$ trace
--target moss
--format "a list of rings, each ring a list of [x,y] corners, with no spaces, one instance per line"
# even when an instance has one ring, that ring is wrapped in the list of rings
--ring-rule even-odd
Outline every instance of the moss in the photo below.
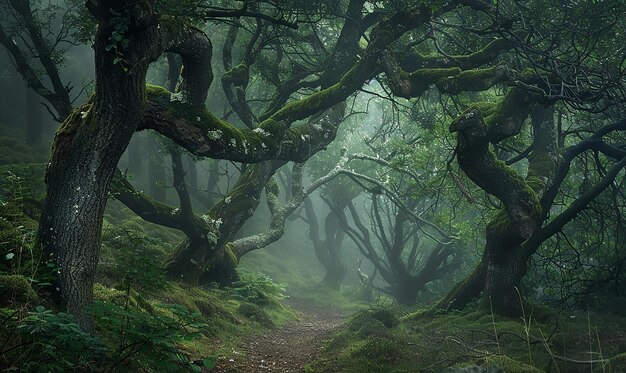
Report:
[[[245,86],[248,84],[249,76],[249,68],[245,63],[240,63],[232,68],[228,71],[223,74],[222,79],[223,82],[227,83],[229,82],[236,86]]]
[[[398,320],[396,317],[390,310],[381,308],[380,309],[376,309],[372,314],[373,318],[382,322],[384,326],[388,328],[392,328],[398,325]]]
[[[149,84],[147,84],[146,87],[146,93],[147,97],[154,98],[158,98],[158,97],[170,99],[171,95],[171,92],[170,92],[165,88],[161,86]]]
[[[556,168],[556,160],[555,156],[542,152],[533,151],[529,157],[529,163],[526,183],[536,192],[542,194],[544,190],[548,187],[549,182],[553,179]]]
[[[342,97],[343,95],[348,96],[343,92],[348,91],[348,87],[345,84],[346,77],[349,73],[343,76],[345,77],[339,83],[301,99],[290,103],[286,105],[270,117],[270,119],[280,122],[290,123],[297,120],[305,118],[320,111],[320,109],[327,108],[338,102]]]
[[[2,296],[0,299],[0,305],[5,306],[15,303],[22,304],[30,304],[38,299],[37,295],[31,286],[30,282],[26,277],[19,275],[0,275],[0,293]]]
[[[105,303],[111,303],[120,306],[124,306],[126,301],[126,295],[123,291],[113,288],[106,287],[105,285],[99,283],[95,283],[93,290],[94,300]],[[138,304],[132,296],[129,300],[129,306],[137,308]]]
[[[162,28],[166,28],[170,32],[172,32],[176,34],[180,32],[184,29],[192,29],[198,32],[203,33],[205,32],[200,28],[187,21],[186,18],[168,15],[160,15],[159,24]]]
[[[269,328],[271,328],[275,326],[274,322],[271,320],[262,308],[254,304],[250,303],[241,303],[237,311],[242,315],[247,318],[257,322],[263,326]]]
[[[356,335],[363,337],[385,337],[391,335],[390,330],[398,325],[398,320],[390,310],[380,308],[382,309],[370,310],[365,310],[357,312],[349,322],[347,328]]]
[[[480,91],[488,89],[496,83],[499,76],[504,72],[503,67],[499,66],[490,67],[490,68],[466,70],[450,76],[444,77],[435,82],[440,91],[450,94],[458,94],[464,91]]]
[[[427,68],[419,69],[409,75],[409,78],[411,82],[411,95],[414,97],[420,96],[430,85],[434,84],[443,79],[449,78],[461,74],[461,69],[457,67],[451,68]]]
[[[516,88],[512,88],[507,93],[492,109],[485,117],[485,122],[488,128],[490,142],[495,143],[499,142],[508,137],[518,133],[524,121],[528,116],[534,105],[528,93]]]
[[[358,358],[380,358],[393,361],[399,359],[404,349],[396,340],[389,338],[370,338],[361,346],[352,353],[352,356]]]
[[[514,359],[507,356],[501,355],[492,355],[484,358],[484,365],[490,366],[494,365],[500,367],[507,373],[541,373],[544,371],[533,366],[526,364]]]

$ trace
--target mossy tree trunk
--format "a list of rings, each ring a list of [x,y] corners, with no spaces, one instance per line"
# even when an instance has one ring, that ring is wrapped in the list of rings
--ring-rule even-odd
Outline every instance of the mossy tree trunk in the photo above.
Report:
[[[151,19],[154,15],[149,9],[143,9],[144,3],[135,3],[100,1],[92,10],[99,22],[94,44],[96,67],[96,84],[93,102],[80,108],[69,116],[56,134],[50,163],[46,175],[47,195],[43,206],[39,228],[38,241],[43,248],[46,259],[57,267],[57,275],[53,291],[62,306],[74,315],[78,324],[93,332],[93,320],[83,309],[93,301],[92,287],[99,255],[102,220],[110,183],[120,157],[126,148],[140,120],[145,96],[145,79],[148,62],[156,58],[158,47],[158,31]],[[107,48],[110,43],[114,20],[112,14],[128,14],[129,25],[134,31],[126,36],[128,40],[124,61],[116,61],[115,49]]]
[[[531,237],[542,224],[542,211],[540,200],[554,178],[558,158],[552,108],[535,105],[518,95],[513,101],[511,91],[499,108],[504,111],[496,111],[485,117],[478,111],[469,111],[454,123],[450,129],[460,131],[457,148],[459,164],[472,181],[501,200],[504,207],[496,213],[486,227],[486,243],[482,258],[474,271],[467,279],[460,283],[439,303],[438,307],[458,309],[463,307],[482,293],[484,305],[501,314],[518,313],[522,302],[519,286],[528,268],[529,255],[522,248],[522,244]],[[523,178],[497,158],[488,147],[501,139],[518,133],[527,114],[531,114],[533,130],[533,150],[530,155],[527,176]]]
[[[47,193],[42,211],[37,240],[42,247],[47,260],[56,266],[57,273],[54,289],[57,301],[74,315],[79,325],[93,331],[93,319],[83,309],[93,303],[92,287],[99,255],[103,213],[109,193],[109,188],[120,158],[141,121],[146,103],[146,86],[145,81],[148,65],[164,51],[172,51],[180,54],[191,53],[198,57],[187,59],[188,75],[184,77],[182,95],[190,107],[202,107],[212,78],[210,65],[211,47],[205,35],[194,28],[159,21],[158,15],[153,12],[154,4],[149,2],[112,1],[104,0],[86,3],[98,23],[94,45],[96,68],[95,92],[91,101],[71,114],[64,122],[55,137],[50,164],[46,174]],[[119,31],[120,19],[124,20],[124,32]],[[124,42],[115,42],[121,36]],[[198,80],[188,81],[192,76]]]

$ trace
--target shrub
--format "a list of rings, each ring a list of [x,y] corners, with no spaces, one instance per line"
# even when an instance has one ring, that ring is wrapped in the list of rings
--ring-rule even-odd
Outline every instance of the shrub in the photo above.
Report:
[[[285,284],[275,282],[268,276],[259,272],[251,272],[239,269],[237,270],[240,277],[240,281],[234,282],[229,289],[233,294],[248,302],[263,306],[266,305],[277,302],[287,296],[284,293],[286,286]]]
[[[6,341],[1,355],[7,370],[50,372],[64,372],[72,370],[94,370],[99,366],[98,362],[104,357],[103,348],[99,340],[81,329],[75,322],[72,315],[64,313],[55,313],[39,305],[24,318],[20,320],[15,317],[16,313],[6,316],[4,323],[15,333],[15,337]],[[7,338],[11,337],[11,333]]]

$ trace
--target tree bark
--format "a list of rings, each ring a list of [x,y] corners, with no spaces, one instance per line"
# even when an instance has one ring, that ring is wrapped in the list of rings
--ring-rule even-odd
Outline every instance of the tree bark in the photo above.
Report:
[[[47,194],[44,202],[39,226],[38,239],[47,261],[55,266],[56,276],[53,291],[55,298],[61,306],[73,315],[80,326],[90,331],[94,330],[93,319],[84,308],[93,302],[93,282],[99,255],[103,215],[108,195],[109,186],[120,158],[126,148],[142,117],[146,94],[145,78],[149,63],[155,60],[161,52],[158,23],[150,2],[102,1],[88,4],[89,9],[97,19],[98,25],[94,43],[95,59],[95,91],[92,101],[71,113],[56,134],[52,151],[51,161],[46,174]],[[127,22],[127,30],[123,35],[126,43],[111,45],[112,35],[120,18]]]
[[[558,158],[552,108],[546,108],[538,105],[531,111],[523,108],[524,100],[521,105],[516,107],[518,124],[511,124],[516,114],[507,111],[502,123],[488,123],[489,133],[482,124],[482,115],[474,111],[462,116],[461,121],[478,121],[476,125],[465,126],[453,124],[452,129],[460,128],[457,150],[460,165],[473,181],[490,193],[495,195],[503,202],[504,208],[497,212],[486,227],[486,242],[483,256],[473,273],[465,280],[457,285],[436,307],[446,309],[459,309],[483,293],[482,304],[498,314],[518,314],[522,306],[522,299],[519,290],[520,283],[527,271],[530,257],[521,245],[532,237],[541,226],[545,217],[539,202],[555,176],[555,168]],[[533,149],[530,155],[527,175],[525,179],[500,161],[495,160],[495,156],[488,148],[490,142],[496,142],[502,138],[501,133],[508,131],[510,136],[518,133],[526,110],[531,116],[533,128]],[[516,129],[511,131],[507,127]]]

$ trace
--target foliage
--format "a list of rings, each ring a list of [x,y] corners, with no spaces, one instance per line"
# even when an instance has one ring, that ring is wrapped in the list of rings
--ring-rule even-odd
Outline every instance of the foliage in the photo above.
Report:
[[[107,230],[104,236],[104,242],[114,263],[107,272],[111,277],[117,281],[118,286],[128,292],[132,289],[140,293],[157,291],[166,287],[165,272],[163,266],[164,256],[160,245],[162,244],[159,239],[148,237],[139,226],[126,222]]]
[[[71,315],[64,313],[57,313],[38,305],[33,311],[28,312],[27,316],[20,320],[14,315],[18,313],[3,308],[4,325],[16,335],[11,339],[5,341],[0,360],[7,366],[7,371],[42,372],[63,372],[80,369],[86,369],[95,370],[100,367],[101,360],[104,356],[104,349],[99,339],[79,328]]]
[[[266,327],[274,327],[275,325],[274,323],[263,310],[263,309],[255,304],[249,303],[243,303],[238,307],[238,312],[247,318],[255,321]]]
[[[136,369],[140,367],[150,367],[157,368],[161,371],[172,372],[179,371],[184,368],[191,369],[191,363],[188,358],[179,348],[180,344],[200,337],[200,331],[207,326],[199,321],[199,313],[191,313],[183,305],[169,304],[159,304],[157,310],[151,314],[140,309],[131,309],[107,302],[97,302],[91,310],[102,333],[106,335],[109,342],[113,341],[116,346],[110,358],[113,368],[125,367]]]
[[[238,269],[238,273],[240,277],[240,281],[234,282],[228,290],[242,299],[254,304],[262,306],[277,302],[286,297],[285,293],[286,285],[281,283],[276,283],[268,276],[260,272],[253,272],[242,269]]]

